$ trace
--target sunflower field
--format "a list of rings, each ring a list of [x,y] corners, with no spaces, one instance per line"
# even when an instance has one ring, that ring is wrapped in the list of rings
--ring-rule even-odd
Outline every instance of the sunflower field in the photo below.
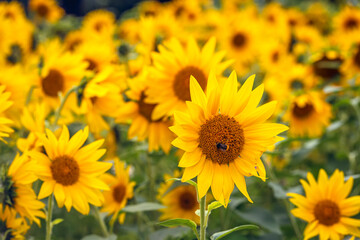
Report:
[[[82,1],[82,8],[93,2],[100,4],[83,14],[70,14],[62,1],[50,0],[0,1],[0,240],[62,240],[219,240],[351,240],[360,239],[360,3],[356,0],[301,1],[287,0],[194,0],[140,1],[125,10],[115,7],[124,1]]]

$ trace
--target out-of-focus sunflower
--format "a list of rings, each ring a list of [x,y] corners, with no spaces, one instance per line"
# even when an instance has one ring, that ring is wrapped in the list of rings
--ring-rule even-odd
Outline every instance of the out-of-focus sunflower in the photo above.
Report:
[[[130,90],[125,93],[132,101],[127,102],[121,107],[117,113],[117,122],[125,122],[132,119],[132,122],[128,132],[128,138],[132,138],[137,137],[138,142],[147,139],[149,143],[148,152],[161,149],[166,153],[170,152],[171,142],[174,138],[173,133],[168,128],[173,122],[163,116],[156,118],[151,117],[157,105],[147,102],[146,94],[146,90],[149,86],[149,74],[147,70],[143,70],[137,77],[129,81]]]
[[[84,17],[83,24],[82,28],[86,31],[91,32],[104,37],[105,38],[110,37],[114,34],[115,28],[115,16],[112,12],[104,10],[98,9],[100,10],[95,10],[90,12]]]
[[[36,195],[32,188],[31,184],[38,179],[34,174],[32,170],[36,167],[36,163],[31,160],[28,156],[24,155],[20,156],[16,155],[8,170],[7,174],[3,177],[2,181],[2,185],[4,189],[4,196],[2,204],[5,208],[11,210],[15,210],[20,216],[28,218],[32,222],[33,220],[36,224],[40,225],[40,218],[45,218],[45,213],[41,210],[44,208],[45,204],[37,200]]]
[[[298,57],[302,55],[306,55],[310,52],[317,52],[324,48],[325,41],[319,30],[315,28],[312,26],[300,26],[293,30],[293,38],[295,43],[293,43],[292,50],[293,54]]]
[[[172,176],[168,174],[164,174],[164,182],[159,186],[157,198],[165,208],[159,210],[162,214],[159,218],[159,220],[164,220],[176,218],[182,218],[189,219],[199,224],[200,222],[200,217],[194,213],[199,208],[199,204],[197,198],[197,194],[196,190],[193,186],[189,185],[181,185],[171,189],[173,182],[168,180],[175,177],[180,177],[181,175],[180,171],[176,170]],[[207,197],[207,203],[210,199],[210,193]]]
[[[53,23],[54,22],[58,21],[64,14],[64,10],[60,7],[58,5],[56,1],[57,0],[30,0],[29,3],[29,7],[31,11],[35,13],[35,17],[42,20],[46,20]]]
[[[59,100],[58,96],[59,92],[64,96],[67,91],[74,86],[78,85],[83,77],[86,75],[86,69],[89,64],[83,60],[82,55],[70,53],[69,51],[65,51],[64,47],[57,38],[40,46],[40,56],[43,56],[41,72],[35,84],[38,87],[34,89],[34,95],[40,97],[49,106],[53,108],[59,106]],[[67,106],[76,106],[74,94],[72,101],[67,101]]]
[[[6,239],[23,240],[25,239],[25,235],[29,229],[30,228],[24,218],[16,217],[16,211],[11,210],[6,208],[4,209],[2,204],[0,204],[0,235],[5,237],[4,238]]]
[[[91,132],[98,134],[103,130],[108,130],[109,126],[103,118],[103,116],[112,117],[116,117],[118,109],[120,109],[123,102],[123,98],[121,94],[125,89],[126,85],[125,81],[126,77],[125,70],[115,65],[108,65],[102,70],[92,79],[88,82],[85,88],[82,102],[83,106],[81,111],[86,115],[87,121],[90,128]]]
[[[340,71],[344,77],[344,79],[351,79],[355,77],[355,82],[358,83],[360,82],[360,74],[359,76],[360,68],[360,38],[359,38],[352,47],[349,51],[349,57],[346,58],[340,68]]]
[[[307,240],[319,235],[320,239],[328,240],[341,239],[346,235],[352,235],[360,237],[360,232],[359,228],[360,224],[360,219],[350,218],[360,212],[360,196],[356,196],[348,197],[353,185],[353,178],[351,177],[344,183],[344,173],[338,170],[337,169],[329,179],[325,171],[322,168],[319,173],[318,180],[317,182],[309,171],[307,175],[308,182],[301,180],[300,181],[305,191],[305,196],[295,193],[289,193],[290,200],[297,208],[291,211],[293,215],[306,221],[308,224],[304,231],[304,239]]]
[[[110,64],[118,62],[118,59],[115,46],[112,41],[104,38],[102,42],[96,41],[87,41],[82,43],[77,46],[74,52],[78,54],[83,56],[85,62],[89,63],[88,64],[87,70],[93,71],[95,73],[103,69]]]
[[[125,221],[125,213],[121,213],[119,216],[119,211],[126,206],[128,199],[131,199],[133,196],[133,189],[136,183],[131,181],[129,175],[130,167],[125,167],[125,163],[121,161],[117,158],[115,158],[114,161],[115,176],[109,174],[105,174],[100,178],[109,186],[110,190],[104,190],[103,194],[105,199],[104,204],[101,210],[102,212],[106,212],[113,215],[112,220],[113,222],[117,218],[121,224]]]
[[[4,141],[3,138],[4,137],[9,137],[9,133],[13,132],[13,131],[8,125],[12,124],[13,123],[12,120],[8,119],[8,118],[3,116],[3,112],[7,110],[13,103],[10,101],[9,100],[11,94],[8,92],[4,92],[6,86],[0,85],[0,115],[1,113],[0,120],[0,140]]]
[[[324,127],[328,126],[330,122],[330,118],[332,117],[331,106],[324,100],[324,96],[317,92],[310,92],[294,97],[291,101],[288,110],[284,116],[284,120],[289,122],[290,128],[289,133],[293,136],[307,136],[314,137],[319,136],[323,133]]]
[[[76,50],[77,47],[81,45],[88,40],[88,36],[86,36],[86,32],[85,32],[81,30],[74,30],[76,31],[72,31],[67,34],[64,41],[64,45],[66,50],[72,51]]]
[[[325,33],[329,31],[331,21],[331,17],[328,9],[330,9],[324,3],[320,2],[315,2],[311,4],[310,4],[308,8],[305,13],[305,14],[307,21],[307,25],[317,28],[321,33]]]
[[[155,17],[160,13],[161,13],[163,6],[160,2],[153,0],[149,0],[151,1],[146,1],[140,2],[139,6],[138,4],[139,10],[139,12],[141,16],[150,17]]]
[[[40,152],[31,151],[29,154],[36,164],[33,170],[43,182],[38,197],[40,199],[47,197],[53,194],[60,208],[65,205],[68,212],[73,207],[82,214],[89,214],[89,203],[97,206],[101,206],[104,200],[101,190],[108,190],[108,187],[99,177],[111,167],[111,163],[98,161],[105,153],[106,149],[99,149],[104,140],[98,140],[82,147],[88,137],[89,133],[88,127],[79,131],[69,139],[69,132],[65,124],[58,140],[51,131],[46,129],[47,136],[43,135],[41,138],[47,155]]]
[[[146,93],[148,97],[148,103],[158,104],[152,112],[152,119],[158,119],[166,115],[171,116],[175,110],[184,110],[186,106],[185,102],[190,100],[189,82],[191,74],[196,78],[202,89],[206,90],[208,76],[211,69],[220,75],[231,63],[231,61],[222,62],[226,52],[215,52],[215,47],[216,43],[215,38],[211,38],[200,51],[195,39],[190,38],[187,43],[186,48],[182,46],[180,42],[176,39],[172,39],[164,44],[158,47],[159,53],[153,53],[153,68],[149,69],[152,83]]]
[[[296,8],[290,8],[285,11],[285,12],[287,20],[288,25],[291,29],[295,29],[298,27],[305,25],[306,21],[305,22],[305,17],[303,13],[303,12]]]
[[[352,42],[351,40],[357,37],[360,33],[360,9],[357,7],[353,7],[347,6],[341,10],[334,18],[333,20],[334,30],[334,35],[341,36],[343,37],[339,38],[338,37],[339,42],[345,45],[351,44]]]
[[[249,77],[242,87],[238,91],[237,75],[233,72],[225,82],[223,88],[220,88],[215,75],[210,74],[206,95],[197,81],[193,77],[190,81],[191,102],[187,102],[187,112],[175,112],[175,125],[170,128],[178,137],[171,144],[185,151],[178,165],[185,168],[182,181],[186,181],[197,176],[198,192],[200,199],[206,194],[210,186],[214,197],[226,207],[235,184],[247,199],[252,202],[246,188],[245,176],[257,176],[265,181],[265,168],[260,158],[263,152],[271,147],[282,138],[276,135],[288,129],[285,125],[265,122],[274,112],[276,105],[275,101],[257,107],[262,97],[264,90],[263,84],[253,90],[254,76]]]
[[[257,18],[250,9],[239,12],[225,19],[222,26],[218,31],[217,34],[221,48],[225,50],[230,58],[234,59],[235,61],[234,67],[238,74],[243,75],[248,71],[250,66],[254,61],[257,55],[259,49],[257,47],[259,28],[254,26],[259,23]],[[244,19],[248,19],[245,22]]]

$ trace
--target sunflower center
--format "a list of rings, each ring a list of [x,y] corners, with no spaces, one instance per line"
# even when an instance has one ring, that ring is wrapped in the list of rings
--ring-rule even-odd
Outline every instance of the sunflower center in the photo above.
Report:
[[[112,193],[113,197],[113,198],[117,203],[121,203],[123,200],[126,194],[126,186],[122,185],[124,184],[120,184],[115,187],[114,188]]]
[[[209,159],[215,163],[222,164],[227,164],[235,160],[240,154],[243,148],[244,144],[244,135],[243,130],[237,121],[233,117],[229,117],[224,115],[218,115],[206,121],[201,127],[199,135],[199,146],[204,154],[205,154],[207,159]]]
[[[85,61],[88,62],[89,66],[88,64],[87,70],[94,71],[96,71],[98,67],[96,62],[93,60],[89,58],[86,58]]]
[[[238,33],[234,35],[232,39],[232,43],[234,47],[239,48],[243,47],[246,44],[247,40],[246,36],[242,33]]]
[[[329,200],[323,200],[316,204],[314,211],[315,218],[322,224],[328,226],[330,226],[340,221],[340,210],[337,204]]]
[[[78,181],[80,173],[79,165],[78,164],[72,157],[65,155],[57,157],[52,161],[50,168],[53,177],[56,182],[66,186],[72,185]]]
[[[8,19],[15,20],[16,19],[15,15],[16,16],[13,12],[9,11],[7,11],[4,15],[5,18]]]
[[[307,104],[303,106],[299,106],[299,105],[295,103],[295,104],[292,111],[294,116],[296,116],[296,118],[301,119],[307,118],[314,110],[314,108],[312,104],[306,103]]]
[[[353,60],[356,66],[360,68],[360,45],[359,43],[356,54],[354,55]]]
[[[180,195],[179,200],[180,207],[184,210],[191,210],[195,208],[197,204],[197,199],[196,195],[192,192],[188,191],[185,191]]]
[[[357,28],[359,23],[358,22],[355,18],[351,17],[347,19],[344,23],[344,28],[347,30],[353,30]]]
[[[191,74],[196,80],[204,91],[207,85],[207,78],[204,72],[200,69],[196,67],[192,66],[187,66],[179,71],[175,76],[173,87],[175,94],[178,98],[184,101],[189,101],[191,100],[190,93],[190,78]]]
[[[47,5],[42,4],[38,5],[38,6],[36,10],[37,14],[41,17],[46,17],[48,15],[49,11],[49,9]]]
[[[103,22],[98,22],[94,25],[94,29],[98,32],[101,32],[105,25]]]
[[[342,59],[340,58],[328,59],[325,55],[324,57],[317,61],[313,63],[313,67],[315,74],[325,79],[331,79],[340,75],[340,73],[339,68],[342,63]]]
[[[146,96],[146,95],[143,90],[143,92],[141,94],[140,98],[138,102],[139,110],[140,115],[141,115],[145,118],[150,122],[155,122],[152,119],[152,113],[157,104],[150,104],[145,102]],[[161,120],[157,120],[155,121],[159,121]]]
[[[58,92],[62,92],[64,89],[64,80],[63,76],[59,71],[52,69],[51,69],[46,77],[42,79],[42,83],[41,81],[43,91],[45,94],[51,97],[56,97],[58,96]]]

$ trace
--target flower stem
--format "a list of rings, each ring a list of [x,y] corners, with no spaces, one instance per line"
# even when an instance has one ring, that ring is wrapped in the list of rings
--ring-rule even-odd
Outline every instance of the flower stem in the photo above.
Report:
[[[78,86],[76,86],[72,87],[68,92],[67,91],[65,95],[61,100],[59,108],[57,109],[55,113],[55,117],[54,122],[52,126],[56,127],[58,121],[60,117],[61,113],[62,110],[66,101],[70,94],[78,89]]]
[[[93,208],[95,209],[95,211],[96,217],[98,221],[101,228],[103,234],[105,238],[109,237],[109,234],[103,218],[101,217],[100,212],[98,208],[98,207]]]
[[[206,209],[206,194],[202,199],[201,197],[199,204],[200,202],[200,240],[205,240],[206,238],[206,231],[207,223],[205,215]]]
[[[46,240],[51,240],[52,230],[52,220],[53,204],[53,194],[51,194],[48,199],[48,208],[46,220]]]

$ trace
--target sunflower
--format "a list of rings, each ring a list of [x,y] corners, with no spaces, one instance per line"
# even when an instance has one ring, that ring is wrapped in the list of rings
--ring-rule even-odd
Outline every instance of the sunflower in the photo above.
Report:
[[[330,119],[332,115],[331,110],[331,105],[324,101],[324,97],[321,93],[315,92],[310,92],[294,97],[291,101],[289,107],[287,111],[284,116],[284,120],[289,122],[290,127],[289,134],[296,136],[306,136],[313,137],[320,136],[323,132],[324,128],[330,124]]]
[[[106,37],[110,37],[114,34],[115,28],[115,16],[112,12],[99,9],[101,10],[95,10],[90,12],[84,17],[83,24],[82,28],[90,33],[94,33],[100,36]]]
[[[340,72],[344,77],[346,79],[351,79],[355,77],[356,83],[359,83],[360,81],[359,70],[360,72],[360,38],[358,38],[358,39],[349,51],[350,57],[346,58],[345,58],[343,63],[340,67]]]
[[[190,84],[191,102],[187,102],[187,112],[175,112],[175,125],[170,128],[178,137],[171,144],[185,151],[178,165],[185,168],[182,181],[186,181],[197,176],[198,192],[200,199],[206,194],[210,186],[215,199],[227,206],[229,199],[234,187],[234,183],[247,199],[252,202],[246,189],[245,176],[257,176],[265,181],[265,168],[260,158],[263,152],[271,147],[282,138],[276,135],[288,129],[285,125],[274,123],[265,123],[275,110],[276,102],[271,102],[257,108],[265,87],[261,85],[252,91],[255,76],[250,76],[238,91],[237,73],[233,72],[226,81],[222,89],[219,88],[218,82],[214,74],[209,75],[208,86],[205,94],[196,80],[191,77]]]
[[[320,32],[325,33],[329,31],[331,21],[331,17],[328,9],[330,9],[324,3],[320,2],[313,2],[315,3],[311,3],[305,13],[305,14],[307,21],[307,25],[317,28]]]
[[[29,3],[29,7],[31,11],[35,13],[35,17],[42,20],[46,20],[53,23],[59,20],[64,14],[64,10],[60,7],[58,5],[56,1],[54,0],[30,0]]]
[[[234,68],[240,75],[244,75],[248,71],[250,66],[254,61],[259,49],[258,50],[258,46],[259,22],[257,15],[254,14],[251,8],[247,8],[247,9],[232,15],[231,17],[226,17],[222,26],[218,31],[217,34],[219,41],[220,47],[226,51],[229,57],[235,60],[235,64]]]
[[[343,36],[340,40],[344,45],[348,44],[352,42],[351,40],[355,38],[359,35],[360,31],[360,9],[357,7],[353,7],[347,6],[341,10],[338,14],[338,15],[334,17],[333,21],[334,29],[334,34],[338,36],[340,35]]]
[[[13,161],[10,166],[6,175],[2,180],[2,185],[4,188],[4,196],[2,204],[8,211],[15,210],[20,216],[28,218],[32,222],[33,220],[36,224],[40,225],[40,218],[45,218],[45,213],[41,210],[44,208],[45,204],[41,202],[36,199],[36,195],[32,188],[31,184],[38,179],[37,178],[32,171],[36,167],[36,163],[32,161],[28,156],[24,155],[21,156],[17,155]]]
[[[221,62],[226,52],[215,52],[215,47],[216,43],[215,38],[211,38],[204,46],[201,50],[199,48],[195,40],[191,37],[188,41],[185,49],[178,40],[173,38],[165,44],[158,47],[159,53],[153,52],[153,68],[149,69],[152,83],[146,93],[149,103],[157,104],[152,113],[152,119],[158,119],[164,115],[171,116],[175,110],[184,110],[186,106],[185,102],[190,100],[189,82],[191,75],[195,77],[199,83],[201,87],[205,90],[207,86],[207,81],[210,69],[214,69],[215,73],[219,75],[230,65],[231,61]]]
[[[117,158],[115,158],[114,161],[115,176],[109,174],[105,174],[101,177],[104,182],[109,186],[110,190],[104,190],[103,194],[105,199],[104,204],[101,210],[103,212],[107,212],[109,215],[113,213],[113,221],[118,217],[121,224],[125,221],[125,213],[122,213],[119,215],[120,210],[126,206],[128,199],[131,199],[133,196],[133,189],[135,185],[135,182],[130,182],[129,175],[130,167],[125,168],[125,163],[121,161]]]
[[[67,91],[74,86],[78,85],[83,77],[86,75],[86,68],[90,65],[83,60],[83,56],[79,54],[75,54],[65,50],[65,49],[58,39],[56,39],[45,43],[40,46],[39,54],[43,57],[41,72],[35,83],[37,87],[34,91],[34,95],[40,97],[49,106],[53,108],[57,107],[59,104],[59,98],[58,96],[59,92],[64,96]],[[73,98],[67,102],[66,106],[76,106],[75,101],[75,94]]]
[[[6,117],[3,116],[3,112],[9,108],[13,103],[10,101],[9,100],[11,94],[9,92],[5,92],[5,86],[1,85],[0,86],[0,115],[1,113],[0,120],[0,140],[4,141],[3,138],[4,137],[9,137],[9,133],[13,132],[13,130],[7,125],[12,124],[12,121]]]
[[[89,203],[100,207],[104,200],[100,190],[106,190],[110,188],[98,177],[111,168],[111,163],[97,161],[105,153],[106,149],[99,149],[104,140],[98,140],[80,148],[88,138],[89,132],[88,127],[79,131],[69,140],[69,133],[68,128],[64,125],[59,140],[50,130],[46,129],[47,136],[43,135],[41,137],[47,155],[40,152],[31,151],[29,154],[37,164],[33,170],[43,182],[38,197],[40,199],[47,197],[54,193],[57,202],[59,207],[65,206],[68,212],[73,207],[82,214],[89,214]]]
[[[360,237],[360,232],[359,228],[360,224],[360,219],[350,218],[360,212],[360,196],[356,196],[348,197],[353,185],[353,178],[351,177],[344,183],[344,174],[342,171],[336,170],[329,179],[325,171],[322,168],[319,173],[318,179],[317,183],[310,171],[307,175],[308,182],[301,180],[300,181],[305,191],[305,197],[296,193],[288,193],[290,200],[297,208],[291,211],[293,215],[306,221],[308,224],[304,231],[304,239],[306,240],[319,235],[320,239],[327,240],[341,239],[346,235],[352,235]]]
[[[197,198],[197,194],[196,190],[193,186],[187,185],[182,185],[172,188],[173,182],[168,180],[175,177],[180,177],[181,175],[180,171],[176,170],[172,176],[168,174],[164,174],[164,182],[160,186],[158,192],[157,198],[166,208],[158,210],[163,214],[159,218],[159,220],[164,220],[176,218],[182,218],[189,219],[199,224],[200,222],[200,217],[194,213],[199,208],[199,204]],[[210,200],[210,193],[207,197],[207,202],[211,201]]]
[[[146,90],[149,84],[148,80],[149,74],[147,70],[145,69],[135,78],[129,81],[130,88],[126,93],[127,97],[134,101],[125,102],[125,104],[118,110],[116,122],[126,122],[131,119],[132,122],[128,132],[128,138],[131,139],[136,137],[139,142],[148,139],[149,144],[148,148],[149,152],[159,150],[160,146],[165,153],[170,152],[171,142],[174,138],[172,132],[167,128],[171,126],[172,121],[162,116],[155,119],[151,117],[154,110],[157,106],[156,104],[148,103],[146,97]]]
[[[16,217],[16,212],[8,209],[4,209],[2,204],[0,204],[0,234],[3,238],[4,239],[8,239],[21,240],[25,239],[25,236],[24,236],[29,229],[30,228],[27,223],[23,218]]]

